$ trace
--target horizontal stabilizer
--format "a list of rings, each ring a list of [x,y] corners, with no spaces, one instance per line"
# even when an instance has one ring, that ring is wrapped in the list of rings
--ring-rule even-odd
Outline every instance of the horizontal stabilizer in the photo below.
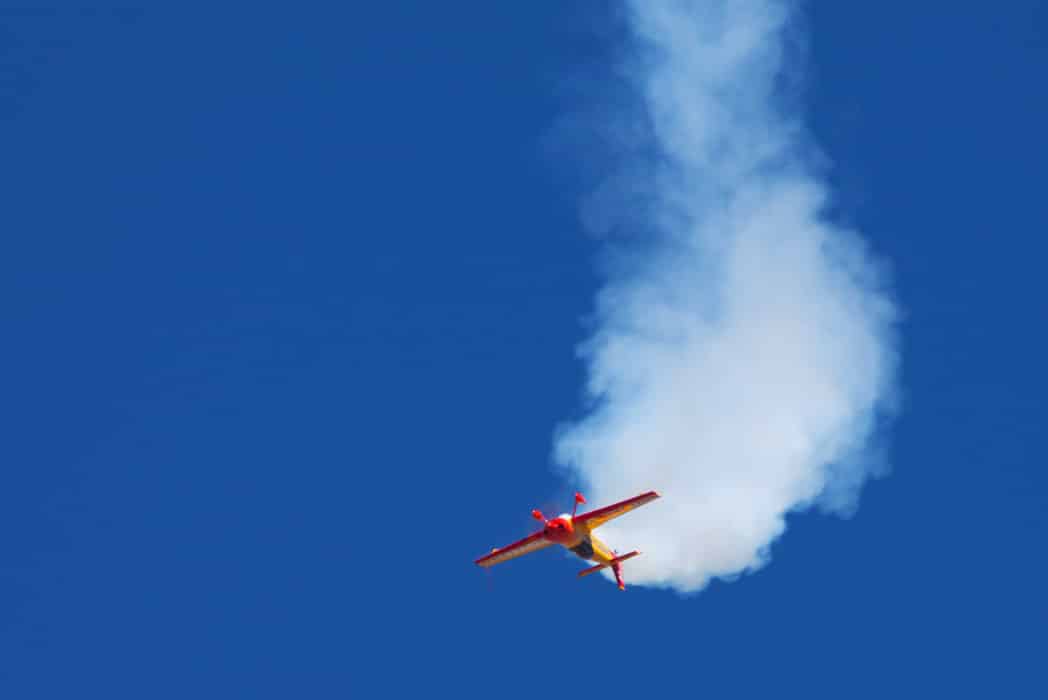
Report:
[[[639,551],[635,550],[624,555],[617,557],[609,562],[596,565],[583,570],[578,573],[578,577],[583,577],[605,568],[625,561],[639,555]]]
[[[640,555],[640,551],[635,550],[624,555],[616,557],[611,563],[614,564],[623,562],[636,556]]]
[[[599,564],[583,570],[578,573],[578,577],[584,577],[595,572],[605,568],[610,565],[606,564]]]

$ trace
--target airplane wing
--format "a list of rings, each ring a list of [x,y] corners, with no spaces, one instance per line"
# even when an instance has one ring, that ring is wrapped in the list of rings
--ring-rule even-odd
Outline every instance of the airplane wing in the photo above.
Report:
[[[519,541],[502,548],[493,549],[491,553],[476,560],[476,564],[483,567],[487,567],[548,547],[553,543],[543,537],[543,532],[539,531]]]
[[[653,490],[637,496],[608,506],[575,516],[574,521],[575,525],[584,524],[591,530],[642,505],[659,498],[659,494]]]

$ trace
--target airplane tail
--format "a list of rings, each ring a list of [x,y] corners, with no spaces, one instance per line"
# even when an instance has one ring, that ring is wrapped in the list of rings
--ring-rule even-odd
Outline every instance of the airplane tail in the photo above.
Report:
[[[597,571],[610,567],[613,569],[619,589],[624,591],[625,585],[621,572],[621,563],[627,560],[639,555],[639,551],[635,550],[624,555],[617,557],[606,563],[598,564],[583,570],[578,573],[578,577],[584,577]]]

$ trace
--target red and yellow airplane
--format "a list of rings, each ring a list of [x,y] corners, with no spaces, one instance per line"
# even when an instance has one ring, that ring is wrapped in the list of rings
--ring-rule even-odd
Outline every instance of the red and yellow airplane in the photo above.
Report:
[[[613,569],[620,591],[625,589],[621,568],[621,563],[640,554],[637,550],[620,556],[606,546],[593,534],[593,530],[603,524],[659,497],[658,492],[650,491],[635,497],[579,515],[575,514],[579,503],[586,503],[581,493],[576,493],[572,514],[564,514],[548,521],[539,510],[532,510],[532,516],[544,524],[543,529],[506,547],[493,549],[490,553],[476,560],[476,564],[483,567],[489,567],[544,548],[554,544],[560,544],[585,560],[596,561],[596,565],[579,572],[578,576],[582,577],[608,567]]]

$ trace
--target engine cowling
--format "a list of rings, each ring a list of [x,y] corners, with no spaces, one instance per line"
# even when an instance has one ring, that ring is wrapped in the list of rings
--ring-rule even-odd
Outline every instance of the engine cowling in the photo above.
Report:
[[[545,538],[553,542],[564,544],[569,544],[575,540],[575,533],[572,519],[568,516],[561,516],[556,518],[546,521],[544,531]]]

